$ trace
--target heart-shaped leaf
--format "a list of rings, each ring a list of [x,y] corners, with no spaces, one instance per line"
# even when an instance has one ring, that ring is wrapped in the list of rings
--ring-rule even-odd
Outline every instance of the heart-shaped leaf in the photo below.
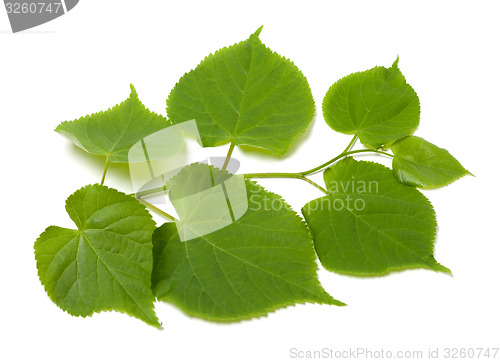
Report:
[[[380,164],[363,161],[355,161],[352,157],[347,157],[325,171],[324,178],[330,195],[312,201],[304,206],[302,210],[313,236],[316,250],[322,264],[326,269],[340,273],[371,276],[385,274],[395,270],[411,268],[428,268],[436,271],[449,272],[447,268],[437,263],[433,256],[433,247],[436,231],[436,218],[431,204],[416,188],[400,184],[392,174],[391,170]]]
[[[278,196],[264,190],[255,183],[246,181],[248,200],[248,210],[240,217],[230,224],[216,231],[185,241],[181,241],[174,223],[167,223],[157,229],[153,236],[154,249],[153,290],[158,299],[172,302],[187,313],[212,320],[229,321],[239,320],[264,315],[280,307],[306,302],[343,305],[325,292],[317,278],[314,249],[308,231],[300,217]],[[208,169],[208,165],[198,165],[182,171],[175,178],[180,177],[189,184],[189,177],[182,174],[204,167]],[[213,180],[225,180],[227,173],[212,167]],[[218,210],[214,214],[222,214]]]
[[[154,297],[151,290],[152,252],[152,234],[155,228],[155,224],[150,215],[137,200],[113,189],[98,185],[89,185],[75,192],[66,200],[66,210],[77,226],[77,230],[51,226],[46,229],[35,242],[35,254],[39,276],[50,298],[62,309],[75,316],[89,316],[96,312],[112,310],[124,312],[154,326],[161,326],[153,310]]]
[[[304,132],[314,115],[314,102],[307,80],[296,66],[290,61],[267,48],[259,39],[262,26],[245,41],[220,50],[208,56],[193,70],[183,76],[170,93],[167,102],[167,114],[171,122],[178,123],[195,119],[198,127],[202,142],[206,148],[232,142],[236,145],[247,145],[263,148],[275,154],[284,154],[297,136]]]
[[[390,68],[376,67],[366,71],[354,73],[341,79],[331,86],[323,99],[323,115],[327,124],[336,131],[347,134],[356,134],[362,143],[371,147],[378,148],[414,132],[419,123],[420,109],[418,96],[405,79],[398,67],[398,58]]]
[[[128,163],[128,153],[131,147],[145,137],[170,125],[164,117],[148,110],[139,99],[135,88],[131,85],[131,93],[129,98],[123,102],[106,111],[92,114],[73,121],[66,121],[59,124],[55,130],[89,153],[108,157],[110,162]]]

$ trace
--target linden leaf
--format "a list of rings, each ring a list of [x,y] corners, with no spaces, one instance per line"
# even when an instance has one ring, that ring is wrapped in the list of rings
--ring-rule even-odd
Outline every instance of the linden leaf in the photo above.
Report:
[[[188,314],[219,321],[233,321],[260,316],[285,306],[306,302],[343,305],[325,292],[317,278],[315,254],[308,230],[301,219],[279,196],[266,191],[255,183],[246,181],[246,191],[248,195],[248,210],[240,217],[235,216],[235,221],[222,228],[186,241],[181,241],[175,223],[166,223],[153,233],[153,251],[154,265],[152,277],[153,292],[159,300],[172,302]],[[185,192],[181,184],[194,186],[201,168],[209,169],[208,165],[196,165],[186,168],[174,177],[171,184],[178,184],[177,192]],[[215,183],[227,180],[227,173],[210,167]],[[221,215],[222,211],[214,210],[214,214]]]
[[[448,269],[436,262],[433,256],[433,247],[436,231],[436,220],[434,211],[429,201],[415,188],[401,184],[394,177],[391,170],[380,164],[363,161],[356,161],[349,156],[325,171],[324,178],[330,195],[312,201],[305,205],[302,210],[313,236],[317,253],[322,264],[328,270],[346,274],[373,276],[386,274],[392,271],[410,268],[424,268],[450,273]]]
[[[409,136],[397,141],[391,146],[394,156],[392,165],[395,176],[402,183],[423,188],[436,188],[445,186],[462,177],[470,173],[446,150],[438,147],[431,143],[419,137],[413,136]]]
[[[289,60],[268,49],[259,39],[262,26],[245,41],[220,50],[208,56],[193,70],[183,76],[170,93],[167,102],[167,116],[174,124],[196,119],[202,142],[206,148],[232,142],[236,145],[248,145],[265,149],[275,154],[284,154],[294,139],[304,132],[314,115],[315,106],[307,80],[296,66]]]
[[[148,324],[159,327],[160,324],[153,310],[154,297],[151,291],[152,249],[152,234],[155,228],[155,224],[150,215],[137,200],[118,191],[99,185],[89,185],[75,192],[66,200],[66,209],[70,217],[76,224],[77,230],[51,226],[46,229],[35,242],[35,255],[40,280],[50,298],[62,309],[75,316],[89,316],[96,312],[113,310],[123,312],[140,319]]]
[[[420,108],[418,96],[405,79],[397,65],[398,58],[390,68],[376,67],[366,71],[354,73],[341,79],[331,86],[323,99],[323,115],[327,124],[336,131],[347,134],[357,134],[362,143],[373,148],[378,148],[398,139],[413,133],[419,124]]]
[[[67,121],[63,122],[56,127],[55,131],[59,133],[70,140],[78,146],[91,154],[109,157],[109,162],[128,163],[128,152],[131,147],[145,137],[170,125],[168,121],[162,116],[148,110],[138,98],[135,88],[131,85],[131,93],[129,98],[123,102],[106,111],[85,116],[73,121]]]

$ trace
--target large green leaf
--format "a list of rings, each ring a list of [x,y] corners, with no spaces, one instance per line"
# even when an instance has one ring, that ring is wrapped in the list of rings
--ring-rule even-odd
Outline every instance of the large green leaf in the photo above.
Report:
[[[423,188],[435,188],[445,186],[462,177],[470,173],[446,150],[438,147],[431,143],[419,137],[413,136],[409,136],[395,142],[391,147],[395,157],[392,164],[394,173],[398,180],[404,184],[411,185]]]
[[[168,126],[169,124],[166,119],[162,116],[149,111],[138,98],[135,88],[131,84],[131,93],[128,99],[108,110],[83,117],[73,121],[65,121],[58,125],[55,130],[89,153],[109,157],[110,162],[128,163],[128,152],[131,147],[145,137]]]
[[[427,199],[415,188],[401,184],[393,176],[391,170],[380,164],[363,161],[356,161],[350,157],[344,159],[325,171],[324,178],[330,195],[312,201],[304,206],[302,210],[313,236],[316,250],[322,264],[326,269],[340,273],[359,275],[382,275],[391,271],[409,268],[427,268],[437,271],[450,272],[433,258],[433,244],[436,232],[436,220],[433,208]]]
[[[344,134],[357,134],[361,142],[366,145],[377,148],[410,134],[416,129],[419,123],[420,109],[418,96],[405,79],[398,67],[398,58],[391,68],[376,67],[366,71],[354,73],[341,79],[331,86],[323,99],[323,113],[325,121],[333,129]]]
[[[213,320],[234,321],[263,315],[280,307],[307,302],[343,305],[325,292],[317,278],[316,271],[316,258],[308,230],[298,215],[278,196],[264,190],[255,183],[246,181],[248,197],[248,210],[232,223],[216,231],[181,242],[175,223],[168,223],[157,229],[153,236],[154,269],[152,278],[153,290],[159,300],[170,301],[189,314]],[[195,185],[199,168],[209,166],[197,165],[181,171],[179,183]],[[213,180],[226,180],[225,172],[212,168]],[[192,179],[186,173],[194,171]],[[186,190],[179,186],[178,191]]]
[[[155,228],[155,224],[150,215],[137,200],[113,189],[98,185],[89,185],[75,192],[66,200],[66,210],[77,226],[77,230],[51,226],[46,229],[35,242],[35,254],[39,276],[50,298],[62,309],[73,315],[80,316],[88,316],[96,312],[114,310],[126,313],[154,326],[160,325],[153,309],[154,297],[151,290],[152,252],[152,234]]]
[[[297,136],[304,132],[314,115],[314,102],[307,80],[296,66],[290,61],[267,48],[259,39],[262,26],[245,41],[220,50],[208,56],[193,70],[183,76],[170,93],[167,102],[167,113],[171,122],[178,123],[195,119],[199,130],[203,145],[209,147],[231,142],[237,145],[247,145],[263,148],[275,154],[284,154]]]

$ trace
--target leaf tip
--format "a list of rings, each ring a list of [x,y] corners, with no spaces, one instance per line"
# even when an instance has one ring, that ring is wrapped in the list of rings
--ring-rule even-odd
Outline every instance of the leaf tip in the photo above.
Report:
[[[392,68],[397,69],[398,69],[399,57],[399,55],[397,55],[397,57],[393,64],[392,63]]]
[[[131,94],[130,93],[130,98],[135,97],[137,97],[137,92],[134,86],[132,85],[134,84],[130,84]]]
[[[155,318],[148,321],[146,323],[160,330],[164,330],[163,325],[163,323],[159,321],[155,314]]]
[[[260,34],[262,30],[264,25],[262,25],[250,36],[253,36],[258,37]]]
[[[451,276],[453,276],[451,270],[441,264],[437,263],[433,269],[438,272],[442,272]]]
[[[331,304],[332,305],[339,306],[337,307],[342,307],[347,306],[347,304],[341,301],[334,299],[333,300]]]

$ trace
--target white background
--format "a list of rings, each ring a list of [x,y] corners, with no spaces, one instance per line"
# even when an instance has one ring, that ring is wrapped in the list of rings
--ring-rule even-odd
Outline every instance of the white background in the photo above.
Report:
[[[500,347],[500,303],[499,286],[500,256],[498,180],[499,83],[499,2],[489,1],[233,1],[113,1],[83,0],[65,16],[23,33],[11,34],[6,13],[0,6],[0,89],[2,222],[0,242],[0,329],[5,333],[0,341],[0,361],[146,361],[291,361],[290,348],[301,350],[367,348],[374,350],[423,350],[439,348],[443,357],[445,347]],[[400,68],[421,99],[421,124],[416,134],[448,150],[477,177],[466,177],[443,189],[425,193],[435,206],[439,227],[435,254],[438,261],[453,270],[453,277],[425,270],[406,271],[379,278],[357,278],[338,275],[319,269],[320,280],[328,292],[349,305],[345,307],[302,305],[279,310],[267,317],[233,324],[219,324],[188,317],[171,304],[157,303],[155,308],[164,328],[160,331],[138,320],[115,312],[101,313],[89,318],[70,317],[48,299],[38,279],[33,252],[34,239],[49,225],[73,226],[63,207],[66,197],[82,186],[100,181],[104,160],[86,154],[53,131],[59,122],[111,107],[129,96],[129,83],[133,83],[146,107],[165,115],[165,100],[178,78],[198,64],[209,53],[247,38],[261,25],[265,25],[260,37],[268,47],[293,60],[308,78],[318,109],[315,121],[283,159],[236,150],[234,156],[242,161],[241,172],[294,171],[311,168],[339,154],[351,137],[337,134],[325,125],[320,112],[321,101],[328,87],[342,76],[378,65],[390,66],[399,54]],[[262,184],[284,196],[296,210],[320,193],[299,180],[268,180]],[[106,183],[127,192],[125,168],[111,167]],[[226,154],[227,145],[212,154]]]

